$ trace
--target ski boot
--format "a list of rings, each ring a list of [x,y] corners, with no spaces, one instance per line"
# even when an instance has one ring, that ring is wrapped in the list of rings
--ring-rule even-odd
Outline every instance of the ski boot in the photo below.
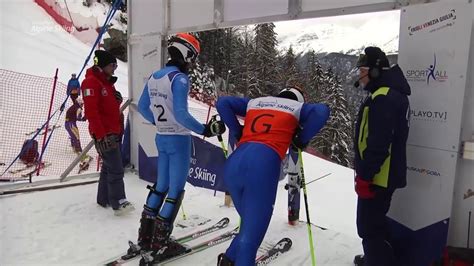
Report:
[[[177,198],[170,198],[169,194],[165,201],[168,204],[173,204],[173,210],[170,217],[166,218],[158,215],[155,221],[153,233],[153,237],[151,243],[151,253],[142,253],[142,258],[139,265],[148,265],[160,262],[169,258],[181,255],[190,251],[190,249],[182,245],[170,237],[171,233],[173,229],[173,224],[175,220],[183,199],[185,191],[184,190],[179,193]]]
[[[126,255],[122,256],[123,259],[128,259],[134,257],[138,255],[143,251],[148,251],[151,247],[151,243],[155,220],[155,218],[149,215],[144,211],[140,220],[140,225],[138,233],[138,239],[136,244],[129,240],[129,248]]]
[[[190,251],[188,248],[182,245],[170,237],[172,227],[169,223],[158,216],[156,220],[155,220],[153,236],[150,247],[151,253],[142,253],[142,258],[140,261],[140,265],[152,265],[173,257],[181,255],[186,253]]]
[[[225,253],[222,253],[218,255],[218,259],[217,266],[233,266],[235,265],[233,261],[232,261],[227,257]]]

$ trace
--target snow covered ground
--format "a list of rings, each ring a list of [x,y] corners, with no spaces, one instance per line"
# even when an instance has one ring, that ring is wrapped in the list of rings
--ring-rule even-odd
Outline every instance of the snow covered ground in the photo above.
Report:
[[[59,68],[59,81],[66,85],[72,72],[78,74],[91,48],[81,42],[58,26],[54,20],[38,5],[32,0],[0,0],[0,30],[0,69],[8,70],[2,73],[0,97],[2,101],[0,105],[0,138],[5,141],[0,141],[0,162],[5,163],[0,169],[1,174],[21,150],[24,139],[31,137],[24,135],[38,128],[46,121],[51,94],[51,84],[39,84],[31,81],[36,79],[8,72],[13,71],[44,77],[54,77],[55,69]],[[57,116],[53,117],[50,124],[56,124],[62,127],[55,130],[43,159],[47,162],[54,162],[52,166],[45,169],[42,173],[46,175],[59,174],[69,165],[76,156],[73,152],[69,144],[68,134],[64,128],[64,120],[65,112],[57,121]],[[119,79],[115,86],[126,98],[128,94],[128,69],[127,64],[119,61],[119,66],[115,72]],[[87,128],[87,122],[78,122],[82,147],[91,141]],[[53,105],[53,112],[58,109],[65,97],[65,86],[58,86]],[[25,166],[17,161],[10,170],[18,169]],[[89,170],[96,171],[96,165],[95,160]],[[41,146],[44,137],[40,135],[37,139]],[[71,174],[77,174],[77,166]],[[95,157],[95,150],[89,154]],[[106,11],[95,8],[97,12]],[[78,3],[74,3],[72,7],[77,7]],[[84,71],[80,80],[85,76]],[[88,66],[92,65],[91,59]],[[70,106],[70,100],[66,107]],[[16,175],[18,178],[22,173]]]
[[[125,217],[115,217],[110,209],[104,209],[95,204],[96,184],[53,190],[20,194],[0,197],[0,208],[2,212],[0,218],[0,265],[97,265],[126,250],[128,240],[136,240],[141,207],[147,195],[146,182],[141,180],[131,172],[125,178],[127,197],[138,207],[135,212]],[[310,155],[304,154],[304,160],[307,183],[329,172],[330,175],[308,185],[309,206],[311,220],[318,225],[329,229],[323,230],[317,227],[312,227],[317,265],[351,265],[353,255],[361,252],[360,242],[355,231],[355,206],[356,198],[353,189],[353,171]],[[276,260],[273,265],[309,265],[311,261],[306,223],[301,223],[295,227],[287,226],[287,194],[282,180],[279,187],[273,218],[265,238],[264,242],[273,243],[286,236],[293,240],[293,246],[289,253]],[[222,207],[224,194],[219,192],[215,198],[212,191],[187,185],[184,207],[187,216],[198,215],[213,219],[209,224],[215,222],[225,215],[231,219],[229,229],[238,224],[238,217],[234,208]],[[169,265],[215,265],[218,254],[226,249],[230,242],[226,242],[218,246],[174,262]],[[173,234],[178,237],[190,231],[177,227]],[[303,199],[299,218],[305,219]],[[178,220],[183,218],[180,213]]]
[[[66,32],[39,6],[31,0],[0,0],[0,29],[0,45],[1,49],[0,56],[0,68],[24,73],[47,77],[53,77],[56,68],[59,68],[59,81],[67,84],[72,72],[78,74],[91,48]],[[116,73],[118,80],[115,87],[121,92],[124,97],[128,96],[128,68],[126,63],[119,61]],[[90,59],[88,67],[92,65],[92,58]]]

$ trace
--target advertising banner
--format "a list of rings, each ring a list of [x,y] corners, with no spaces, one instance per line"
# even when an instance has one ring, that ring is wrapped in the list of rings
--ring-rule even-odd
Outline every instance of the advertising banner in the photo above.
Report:
[[[225,159],[222,149],[196,136],[192,136],[192,146],[191,161],[189,173],[187,180],[191,185],[219,191],[225,191],[223,180],[223,170]],[[156,156],[147,155],[144,148],[140,144],[139,149],[139,177],[153,183],[157,181],[157,175],[158,167],[157,163],[159,154]]]
[[[410,129],[407,150],[407,188],[396,190],[388,216],[391,218],[392,244],[403,265],[430,265],[441,256],[446,243],[452,207],[453,191],[460,140],[460,134],[467,70],[472,21],[471,5],[467,1],[458,3],[437,3],[409,6],[401,10],[400,41],[398,62],[411,86],[410,107]]]

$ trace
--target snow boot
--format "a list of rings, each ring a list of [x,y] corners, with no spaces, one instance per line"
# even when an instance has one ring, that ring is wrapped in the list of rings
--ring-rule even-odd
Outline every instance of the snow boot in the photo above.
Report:
[[[225,253],[222,253],[218,255],[218,259],[217,266],[233,266],[235,265],[233,261],[232,261],[227,257]]]

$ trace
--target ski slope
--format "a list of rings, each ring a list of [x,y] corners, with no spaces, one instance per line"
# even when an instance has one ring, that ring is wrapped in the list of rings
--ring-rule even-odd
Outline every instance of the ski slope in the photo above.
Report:
[[[97,265],[125,251],[129,240],[136,241],[141,209],[147,195],[146,182],[139,179],[135,174],[129,173],[125,177],[127,197],[136,205],[137,210],[127,217],[115,217],[110,209],[104,209],[95,203],[96,184],[53,190],[20,194],[0,197],[0,207],[2,211],[0,218],[0,234],[2,238],[0,245],[0,265]],[[352,265],[353,256],[362,252],[360,242],[355,231],[355,208],[356,198],[353,188],[353,171],[310,155],[304,154],[304,159],[307,182],[329,173],[330,175],[308,185],[309,209],[312,222],[328,230],[312,227],[317,265]],[[287,225],[287,193],[282,180],[279,185],[273,218],[263,242],[273,243],[284,237],[290,237],[293,241],[293,247],[289,252],[275,261],[272,265],[311,265],[309,249],[308,234],[306,224],[302,223],[294,227]],[[208,225],[227,215],[231,220],[230,229],[238,224],[239,219],[234,208],[222,207],[224,199],[223,192],[214,197],[212,191],[187,185],[183,205],[187,216],[198,215],[213,219]],[[218,253],[225,251],[230,242],[226,242],[218,246],[171,263],[168,265],[215,265]],[[190,231],[176,227],[173,234],[178,237]],[[299,218],[305,219],[303,199]],[[126,265],[139,265],[137,261]],[[177,220],[183,219],[181,211]]]
[[[63,30],[56,23],[43,9],[32,0],[0,0],[0,29],[0,69],[18,72],[36,76],[53,78],[56,68],[59,68],[58,81],[66,85],[72,73],[79,73],[91,48]],[[0,161],[6,164],[0,167],[0,174],[4,171],[20,151],[24,140],[32,136],[26,136],[26,132],[31,132],[40,127],[46,121],[51,95],[51,84],[44,87],[34,84],[27,76],[20,80],[12,80],[2,73],[0,97],[3,101],[0,105],[0,139],[9,141],[0,141]],[[52,118],[50,125],[55,124],[62,127],[55,130],[43,159],[44,161],[53,163],[51,167],[45,168],[41,175],[60,174],[71,163],[76,156],[69,144],[69,137],[64,127],[65,112],[72,102],[68,101],[65,111],[59,119],[57,115]],[[116,73],[118,80],[115,86],[126,99],[128,94],[128,71],[127,64],[120,61]],[[81,138],[81,142],[83,149],[91,140],[87,127],[87,122],[77,122]],[[65,87],[58,84],[53,105],[53,112],[59,108],[65,97]],[[25,166],[18,160],[9,170],[15,170]],[[6,173],[7,177],[19,178],[23,172],[15,175]],[[88,171],[96,171],[95,160]],[[41,144],[44,136],[38,136],[37,140]],[[93,149],[89,154],[95,158],[96,154]],[[71,174],[77,174],[79,168],[75,168]],[[80,81],[84,78],[86,72],[82,73]],[[92,65],[91,59],[86,68]],[[42,178],[33,178],[37,180]]]
[[[0,29],[0,69],[5,69],[30,74],[47,77],[54,77],[55,69],[59,67],[59,81],[66,84],[70,78],[72,73],[79,73],[91,48],[63,30],[45,11],[32,0],[0,0]],[[116,85],[117,90],[121,92],[124,97],[128,97],[128,69],[126,63],[119,61],[117,69],[115,73],[118,78]],[[93,63],[91,58],[88,65],[89,68]],[[83,78],[84,72],[80,77]]]

